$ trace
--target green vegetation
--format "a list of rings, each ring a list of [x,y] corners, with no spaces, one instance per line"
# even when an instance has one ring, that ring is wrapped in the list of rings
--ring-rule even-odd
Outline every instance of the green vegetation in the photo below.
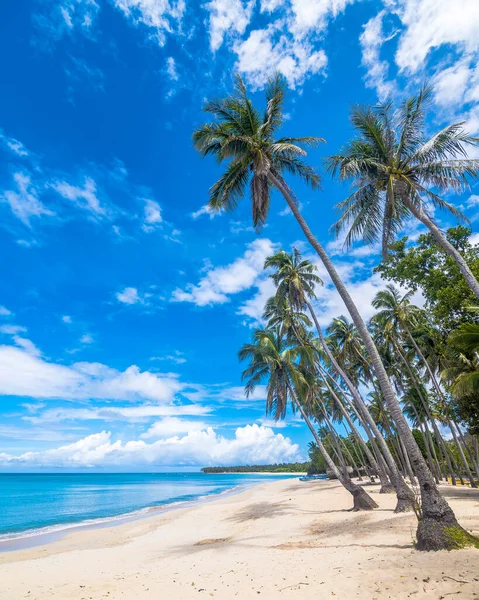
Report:
[[[467,190],[471,179],[479,177],[479,160],[468,157],[468,149],[479,143],[466,132],[461,122],[450,125],[428,138],[425,123],[432,91],[427,86],[395,107],[391,101],[372,107],[355,107],[350,115],[355,137],[337,154],[324,161],[332,175],[352,182],[352,194],[338,205],[341,216],[333,228],[337,234],[346,229],[346,248],[359,238],[368,243],[382,242],[383,262],[376,270],[392,283],[376,295],[373,304],[377,314],[366,324],[326,250],[314,235],[304,217],[288,179],[296,177],[316,191],[321,177],[306,161],[306,149],[323,141],[318,136],[282,137],[278,133],[284,119],[285,83],[276,75],[266,90],[266,108],[261,111],[253,105],[242,80],[238,76],[233,94],[207,104],[205,110],[212,119],[193,134],[194,145],[203,157],[213,155],[224,169],[219,179],[210,189],[209,209],[232,211],[243,197],[250,196],[253,225],[258,229],[266,223],[273,193],[281,195],[344,303],[349,315],[333,319],[326,330],[322,330],[321,303],[316,301],[316,288],[321,285],[314,260],[295,249],[291,252],[278,251],[264,263],[275,285],[274,295],[265,303],[264,324],[239,351],[247,398],[259,384],[266,384],[266,413],[278,420],[286,417],[290,411],[301,416],[312,435],[309,472],[329,470],[352,496],[354,510],[373,510],[378,504],[352,478],[379,478],[382,493],[397,493],[396,512],[414,510],[418,518],[417,549],[426,550],[451,549],[476,540],[462,529],[436,484],[447,479],[476,486],[479,475],[479,448],[476,425],[479,372],[476,316],[471,307],[479,303],[479,249],[470,242],[470,230],[462,226],[442,233],[430,208],[440,209],[464,221],[461,210],[442,196]],[[407,238],[397,241],[398,232],[413,218],[430,230],[412,245]],[[425,309],[413,304],[413,292],[420,289],[427,300]],[[419,484],[421,493],[420,497],[410,488]]]
[[[225,467],[205,467],[200,470],[207,474],[234,473],[303,473],[308,471],[310,467],[309,461],[304,463],[284,463],[268,465],[249,465]]]

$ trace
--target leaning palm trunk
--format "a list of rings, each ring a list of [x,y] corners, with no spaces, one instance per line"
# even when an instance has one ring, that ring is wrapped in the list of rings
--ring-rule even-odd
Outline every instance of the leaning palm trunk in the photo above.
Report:
[[[446,406],[446,400],[438,381],[433,371],[412,334],[407,326],[403,326],[406,333],[413,346],[415,351],[425,367],[441,402],[444,407]],[[473,476],[456,433],[451,423],[448,421],[449,426],[459,453],[460,458],[464,468],[466,475],[471,483],[471,487],[477,487]]]
[[[388,407],[393,417],[400,436],[403,440],[421,488],[421,509],[417,532],[417,549],[422,550],[435,550],[456,548],[467,543],[475,543],[474,538],[459,525],[453,511],[440,493],[404,416],[376,347],[364,321],[325,250],[314,236],[299,210],[294,198],[282,176],[276,172],[270,172],[269,177],[272,184],[280,191],[309,242],[320,257],[342,299],[345,304],[369,354],[372,365]]]
[[[311,432],[316,443],[320,451],[328,466],[335,476],[345,488],[353,497],[353,511],[371,510],[378,507],[377,503],[369,496],[362,487],[357,485],[350,479],[349,474],[341,472],[337,467],[324,446],[321,439],[302,406],[298,400],[292,387],[288,383],[288,386],[293,403],[298,409]]]
[[[351,417],[338,396],[331,386],[323,374],[323,380],[337,405],[352,431],[355,437],[361,446],[372,468],[379,476],[381,483],[381,488],[380,493],[389,493],[390,491],[394,492],[394,489],[390,482],[384,469],[379,467],[378,463],[369,448],[352,421]],[[321,367],[321,373],[324,371]]]
[[[346,384],[363,419],[369,426],[379,444],[388,466],[396,493],[397,493],[398,501],[395,512],[403,512],[411,509],[414,501],[414,497],[402,478],[397,468],[397,466],[387,444],[379,430],[361,396],[347,374],[337,361],[330,349],[325,339],[313,308],[309,302],[305,302],[312,317],[316,327],[320,342],[330,361],[333,367]],[[382,493],[390,493],[392,490],[386,474],[379,471],[382,485],[381,488]]]
[[[450,243],[438,227],[422,208],[414,204],[408,197],[404,197],[404,202],[414,216],[430,230],[437,242],[443,249],[456,263],[461,273],[464,277],[468,285],[477,298],[479,298],[479,283],[472,272],[464,259],[457,249]]]

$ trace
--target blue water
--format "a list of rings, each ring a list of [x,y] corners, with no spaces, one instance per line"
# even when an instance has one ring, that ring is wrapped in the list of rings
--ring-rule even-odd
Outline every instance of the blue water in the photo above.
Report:
[[[194,500],[228,491],[239,486],[247,486],[284,477],[239,474],[207,475],[200,473],[160,473],[156,474],[0,474],[0,541],[34,533],[60,530],[76,524],[99,522],[131,513],[142,512],[151,507],[156,507]]]

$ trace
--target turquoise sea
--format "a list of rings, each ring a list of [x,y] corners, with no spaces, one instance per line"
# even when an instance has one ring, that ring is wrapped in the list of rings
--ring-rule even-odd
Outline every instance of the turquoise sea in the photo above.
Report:
[[[212,495],[255,484],[284,478],[286,476],[237,474],[208,475],[201,473],[185,473],[128,474],[0,474],[0,542],[31,536],[41,533],[52,533],[83,524],[91,525],[114,521],[121,516],[146,514],[150,509],[202,499]]]

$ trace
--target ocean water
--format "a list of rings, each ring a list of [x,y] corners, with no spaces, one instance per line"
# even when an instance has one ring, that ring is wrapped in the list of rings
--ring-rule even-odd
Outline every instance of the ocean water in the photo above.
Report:
[[[224,493],[233,489],[284,478],[284,476],[250,474],[230,474],[216,475],[199,473],[115,474],[99,474],[0,474],[0,542],[36,535],[40,533],[51,533],[83,524],[93,524],[112,521],[127,515],[131,517],[145,513],[156,507],[167,507],[173,504],[197,500],[216,494]]]

